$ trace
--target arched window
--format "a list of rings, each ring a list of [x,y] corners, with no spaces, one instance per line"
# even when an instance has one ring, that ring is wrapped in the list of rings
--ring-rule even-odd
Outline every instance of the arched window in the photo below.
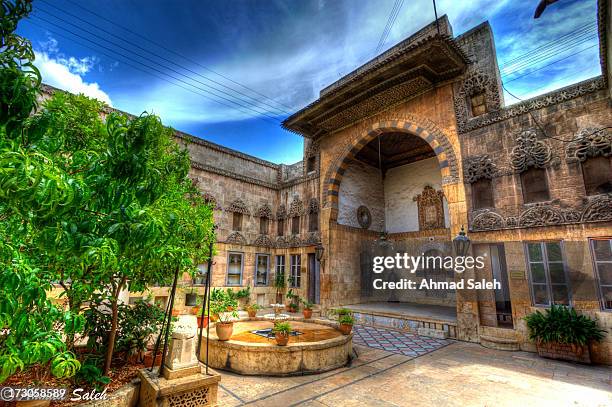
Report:
[[[585,188],[587,195],[593,195],[612,192],[612,157],[607,157],[599,155],[601,156],[589,158],[582,163],[582,169]]]
[[[309,214],[309,230],[310,232],[314,232],[318,231],[318,212],[314,212]]]
[[[298,216],[293,216],[291,220],[291,229],[292,235],[298,235],[300,232],[300,217]]]
[[[233,217],[232,221],[233,229],[231,230],[237,231],[241,231],[242,229],[242,213],[237,212],[233,212]]]
[[[277,224],[277,235],[279,236],[283,236],[284,234],[284,219],[278,219]]]
[[[547,180],[546,169],[531,167],[520,174],[524,203],[532,203],[546,201],[550,199]]]
[[[494,207],[493,191],[492,184],[492,180],[485,178],[481,178],[471,184],[472,195],[473,209],[492,208]]]
[[[260,234],[264,235],[267,234],[268,234],[268,228],[269,230],[268,223],[268,218],[264,217],[261,217],[260,220]]]

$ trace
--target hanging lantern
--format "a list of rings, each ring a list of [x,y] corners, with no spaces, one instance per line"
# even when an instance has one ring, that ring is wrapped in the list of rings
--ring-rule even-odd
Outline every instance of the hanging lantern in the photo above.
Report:
[[[315,255],[317,260],[319,261],[323,258],[324,248],[322,244],[318,244],[315,248]]]
[[[469,250],[471,244],[470,240],[466,234],[462,224],[461,230],[457,236],[453,239],[453,243],[455,250],[456,256],[462,257],[466,256]]]

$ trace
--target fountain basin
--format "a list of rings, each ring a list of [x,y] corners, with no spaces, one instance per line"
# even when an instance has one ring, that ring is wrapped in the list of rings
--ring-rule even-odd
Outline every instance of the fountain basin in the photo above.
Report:
[[[234,332],[230,341],[219,341],[211,328],[209,346],[209,367],[247,375],[284,376],[321,373],[344,366],[349,362],[352,356],[352,334],[346,336],[341,334],[332,322],[321,320],[293,320],[289,321],[293,329],[301,333],[290,337],[288,345],[279,347],[274,340],[251,332],[272,327],[273,323],[269,320],[239,321],[234,323]],[[205,361],[206,353],[206,346],[204,338],[201,348],[201,358]]]

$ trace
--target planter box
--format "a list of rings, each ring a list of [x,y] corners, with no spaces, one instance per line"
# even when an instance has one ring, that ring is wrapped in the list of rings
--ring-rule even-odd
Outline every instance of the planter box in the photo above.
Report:
[[[537,344],[538,355],[542,357],[560,360],[564,360],[590,364],[591,363],[589,346],[582,346],[567,344],[563,344],[555,342],[551,342],[547,343],[541,343]]]

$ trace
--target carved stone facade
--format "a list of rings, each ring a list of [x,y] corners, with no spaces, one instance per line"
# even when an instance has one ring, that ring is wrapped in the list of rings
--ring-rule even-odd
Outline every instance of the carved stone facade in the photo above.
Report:
[[[612,155],[612,133],[608,129],[586,128],[579,131],[571,142],[567,144],[566,151],[566,155],[568,162],[573,162],[578,161],[582,162],[591,157],[603,156],[608,157]]]
[[[469,122],[477,117],[472,116],[470,105],[470,98],[481,93],[485,99],[486,109],[487,113],[498,111],[501,107],[501,103],[500,96],[497,84],[494,79],[485,73],[478,69],[474,69],[466,75],[461,85],[457,94],[454,99],[454,106],[457,119],[457,123],[460,129],[467,127]]]
[[[549,164],[552,158],[552,153],[550,148],[546,142],[538,139],[536,131],[532,130],[525,130],[516,138],[516,145],[512,150],[510,157],[510,163],[512,168],[518,172],[522,172],[531,167],[544,168]]]
[[[464,181],[467,183],[473,183],[481,179],[493,179],[498,173],[498,168],[487,154],[481,156],[471,157],[464,160],[463,169],[464,167]]]
[[[445,223],[444,216],[443,202],[444,194],[442,191],[437,191],[430,186],[426,186],[422,193],[412,199],[417,202],[419,223],[419,230],[439,229],[444,228]]]

